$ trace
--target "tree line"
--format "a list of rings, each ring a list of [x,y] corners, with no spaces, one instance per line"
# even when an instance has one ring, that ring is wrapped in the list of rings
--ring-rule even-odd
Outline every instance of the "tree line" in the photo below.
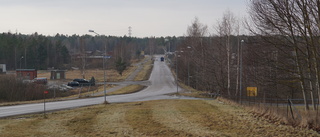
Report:
[[[153,37],[139,38],[122,36],[124,37],[109,36],[101,35],[97,36],[87,35],[74,35],[70,36],[58,34],[54,36],[46,36],[36,33],[28,35],[8,32],[0,34],[0,64],[6,64],[8,70],[23,69],[40,69],[44,70],[49,69],[70,69],[73,67],[80,68],[101,68],[101,61],[91,62],[90,63],[85,59],[90,55],[97,55],[95,56],[103,55],[112,56],[107,63],[113,68],[120,65],[120,69],[130,64],[130,59],[138,59],[143,54],[163,54],[164,52],[162,46],[169,43],[165,40],[169,40],[171,44],[171,48],[174,49],[176,44],[178,43],[181,38],[173,37],[161,37],[157,38]],[[88,54],[89,51],[93,54]]]
[[[0,36],[0,64],[6,64],[8,70],[23,68],[45,69],[49,67],[60,67],[60,64],[64,64],[69,62],[69,53],[67,48],[62,43],[62,41],[57,40],[47,37],[35,33],[31,35],[14,34],[8,33],[2,33]]]

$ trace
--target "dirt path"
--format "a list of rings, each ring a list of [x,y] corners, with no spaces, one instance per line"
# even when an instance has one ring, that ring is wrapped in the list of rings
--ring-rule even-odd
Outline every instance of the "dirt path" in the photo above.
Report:
[[[31,115],[5,119],[0,119],[0,136],[8,136],[12,137],[17,136],[104,136],[161,136],[165,137],[172,136],[215,136],[219,137],[224,136],[229,137],[239,136],[274,137],[278,136],[283,137],[320,136],[316,132],[304,129],[294,128],[289,126],[272,124],[263,119],[254,117],[243,109],[235,106],[231,106],[215,100],[162,100],[154,101],[117,104],[100,105],[56,112],[49,114],[47,119],[44,119],[42,114],[35,115]]]

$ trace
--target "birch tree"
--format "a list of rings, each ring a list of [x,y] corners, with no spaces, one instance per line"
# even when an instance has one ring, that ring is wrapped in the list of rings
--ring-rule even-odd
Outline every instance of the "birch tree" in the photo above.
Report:
[[[225,42],[222,43],[226,43],[225,44],[227,59],[227,92],[229,96],[231,95],[230,88],[231,78],[230,75],[231,74],[230,69],[230,65],[231,55],[230,57],[231,51],[231,44],[230,46],[231,40],[230,42],[231,35],[237,35],[236,33],[240,31],[237,31],[239,25],[235,23],[237,21],[233,13],[229,10],[227,10],[224,14],[222,19],[223,20],[218,22],[217,32],[219,37],[224,38]]]

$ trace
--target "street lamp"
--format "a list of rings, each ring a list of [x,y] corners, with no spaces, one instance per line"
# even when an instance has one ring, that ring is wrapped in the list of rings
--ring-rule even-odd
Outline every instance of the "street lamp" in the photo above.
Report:
[[[21,60],[25,57],[21,56],[20,61],[20,71],[19,75],[20,73],[20,78],[22,78],[22,74],[21,65]]]
[[[96,33],[94,30],[90,30],[88,31],[94,33],[99,36],[101,34]]]
[[[105,63],[106,49],[106,43],[105,46],[105,54],[103,56],[103,63],[104,77],[104,103],[106,104],[107,103],[106,98],[106,76]],[[99,36],[100,34],[97,33],[93,30],[89,30],[89,32],[94,33]]]
[[[21,68],[21,60],[25,57],[21,56],[20,61],[20,70]]]
[[[170,40],[166,38],[165,41],[166,42],[168,42],[169,43],[169,47],[167,51],[167,53],[168,51],[170,55],[170,41]]]
[[[177,94],[178,92],[178,57],[179,57],[181,56],[177,54],[180,52],[182,53],[184,51],[176,51],[176,80]]]
[[[188,62],[188,86],[190,86],[190,59],[186,62]],[[191,49],[191,46],[187,46],[188,49]]]
[[[243,54],[242,56],[243,52],[242,54],[242,48],[244,41],[245,40],[241,40],[240,53],[240,81],[239,86],[240,84],[239,90],[240,94],[239,92],[240,100],[240,104],[242,104],[242,98],[241,100],[242,96],[242,71],[243,65],[242,67],[242,62]]]

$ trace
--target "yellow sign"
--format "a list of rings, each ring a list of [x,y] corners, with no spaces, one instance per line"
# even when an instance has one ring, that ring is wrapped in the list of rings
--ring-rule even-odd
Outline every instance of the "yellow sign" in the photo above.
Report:
[[[257,87],[247,87],[247,96],[257,96]]]

